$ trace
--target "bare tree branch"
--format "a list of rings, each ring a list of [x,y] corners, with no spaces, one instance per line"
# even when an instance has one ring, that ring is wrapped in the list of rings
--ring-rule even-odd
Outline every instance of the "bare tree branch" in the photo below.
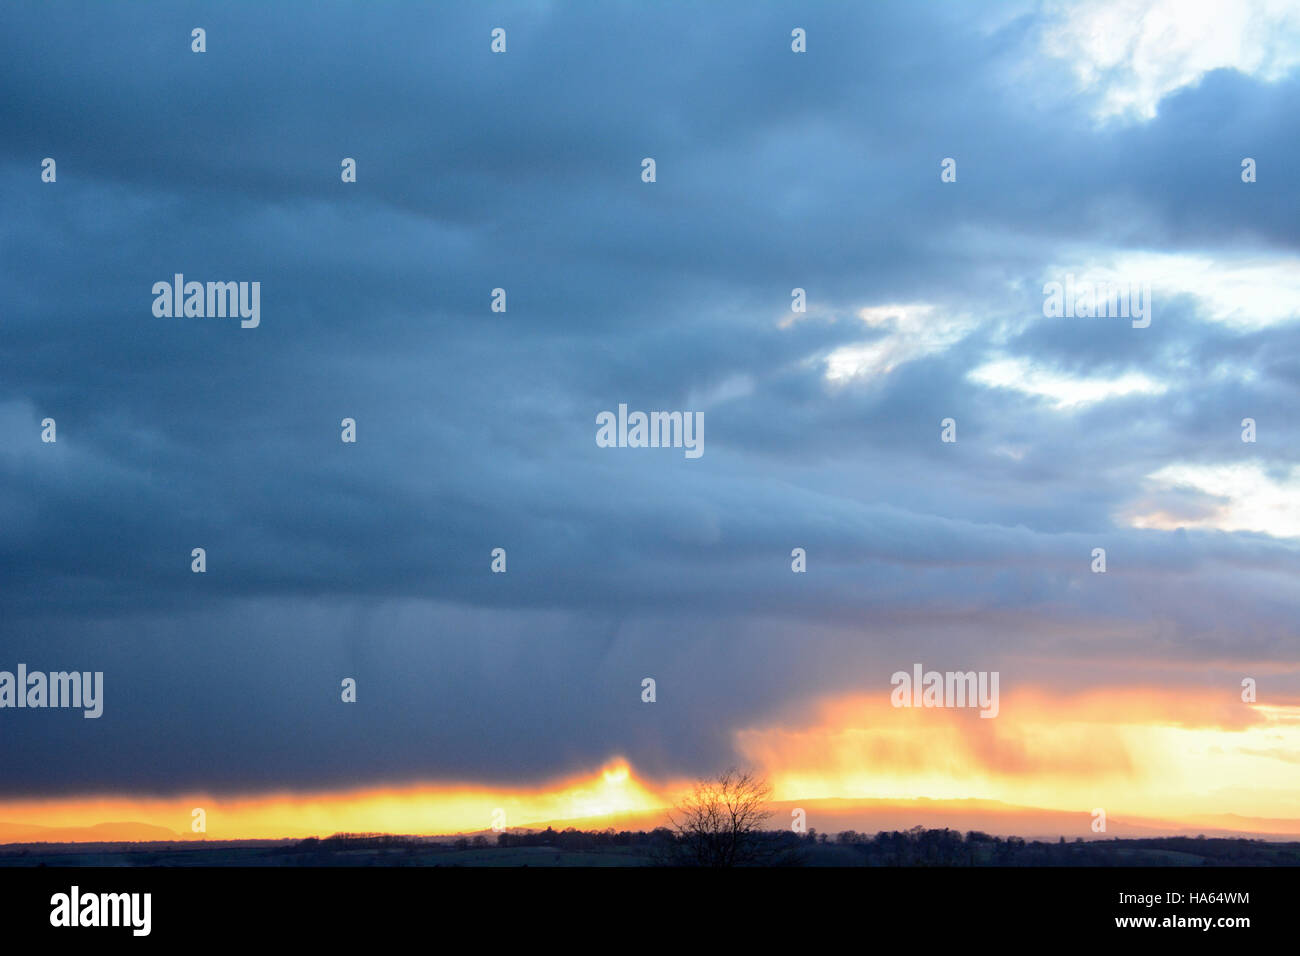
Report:
[[[771,815],[767,807],[771,792],[770,784],[748,771],[742,771],[732,767],[715,777],[697,782],[690,795],[668,815],[686,862],[701,866],[720,867],[737,866],[762,862],[766,855],[764,824]]]

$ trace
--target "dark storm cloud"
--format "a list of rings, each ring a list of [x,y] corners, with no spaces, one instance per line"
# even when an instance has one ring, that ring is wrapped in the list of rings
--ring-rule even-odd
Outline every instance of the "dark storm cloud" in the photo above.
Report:
[[[708,769],[729,755],[732,730],[802,696],[872,688],[910,660],[952,660],[1050,684],[1069,683],[1058,657],[1295,660],[1295,547],[1266,535],[1135,530],[1115,518],[1162,464],[1240,459],[1239,419],[1268,423],[1256,455],[1276,468],[1296,462],[1297,333],[1294,323],[1243,332],[1211,320],[1194,294],[1160,302],[1149,330],[1103,320],[1042,320],[1041,283],[1097,250],[1295,254],[1300,197],[1280,174],[1245,189],[1234,172],[1244,154],[1277,171],[1300,139],[1296,76],[1272,85],[1226,70],[1166,97],[1151,123],[1095,125],[1062,68],[1038,54],[1039,16],[1010,17],[989,33],[982,13],[961,7],[470,5],[6,7],[0,15],[0,197],[6,319],[0,342],[0,665],[105,670],[105,717],[7,712],[0,747],[2,790],[261,788],[440,777],[510,779],[593,765],[618,752],[652,773]],[[856,316],[859,308],[917,302],[968,321],[954,341],[909,352],[890,373],[830,386],[824,360],[839,347],[897,340]],[[969,380],[969,371],[1005,353],[1081,378],[1144,372],[1168,388],[1073,409]],[[704,409],[706,455],[596,448],[595,414],[623,402],[635,409]],[[152,317],[150,286],[178,272],[193,280],[260,280],[263,323]],[[808,289],[811,314],[785,326],[793,286]],[[791,26],[809,29],[810,54],[789,54]],[[509,29],[509,54],[487,52],[491,27]],[[359,679],[357,706],[337,702],[341,677]],[[509,574],[488,574],[489,550],[508,548]],[[959,419],[959,444],[938,442],[940,418]],[[958,157],[959,184],[938,183],[942,157]],[[659,679],[659,705],[639,703],[644,675]],[[207,28],[209,53],[189,53],[190,27]],[[58,184],[39,183],[41,157],[59,160]],[[208,549],[208,574],[189,573],[190,548]],[[1087,570],[1095,546],[1111,554],[1106,577]],[[37,441],[44,416],[58,419],[58,445]],[[358,420],[358,445],[338,442],[342,417]],[[339,183],[341,157],[357,157],[358,183]],[[809,574],[789,573],[794,546],[809,550]],[[658,159],[658,183],[639,182],[641,157]],[[508,289],[508,313],[487,311],[494,287]]]

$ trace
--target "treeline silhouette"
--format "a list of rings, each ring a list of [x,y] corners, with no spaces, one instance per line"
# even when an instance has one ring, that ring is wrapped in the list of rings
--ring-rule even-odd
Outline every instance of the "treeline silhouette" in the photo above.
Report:
[[[751,859],[758,865],[953,867],[976,866],[1106,866],[1229,865],[1300,866],[1300,844],[1238,838],[1179,837],[1088,840],[1028,841],[1019,837],[1000,837],[981,832],[917,827],[904,831],[880,831],[873,835],[850,830],[831,835],[816,832],[764,831],[752,835],[757,847]],[[337,854],[390,856],[397,853],[412,863],[471,865],[486,862],[512,862],[514,851],[526,851],[519,865],[545,865],[553,859],[537,851],[554,851],[554,861],[579,862],[587,854],[615,855],[623,865],[693,865],[689,855],[682,853],[683,839],[666,827],[648,831],[555,829],[511,830],[495,834],[439,838],[406,837],[372,833],[339,833],[322,839],[310,838],[269,852],[323,861]]]
[[[916,828],[906,831],[878,832],[874,837],[852,831],[841,832],[833,838],[834,845],[851,849],[868,865],[905,866],[1155,866],[1175,864],[1194,856],[1203,865],[1300,865],[1300,843],[1279,843],[1241,838],[1172,837],[1088,840],[1027,841],[1020,837],[998,837],[974,830],[963,835],[957,830]],[[833,842],[824,835],[817,838],[820,846]]]
[[[304,839],[289,849],[327,851],[331,850],[400,849],[415,845],[414,838],[382,833],[343,833],[334,834],[323,839],[313,837]]]
[[[493,844],[501,848],[518,847],[553,847],[564,851],[577,852],[591,851],[606,847],[620,847],[654,849],[669,846],[677,841],[671,830],[662,827],[649,831],[616,831],[611,828],[601,831],[582,831],[570,827],[560,832],[549,827],[542,831],[505,831],[494,835]],[[452,844],[463,848],[464,837]]]

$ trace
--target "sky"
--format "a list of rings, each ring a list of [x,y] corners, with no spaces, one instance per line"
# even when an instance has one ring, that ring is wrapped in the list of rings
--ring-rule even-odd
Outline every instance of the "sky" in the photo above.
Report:
[[[66,826],[132,819],[190,833],[192,807],[206,807],[210,837],[385,829],[428,833],[488,828],[502,806],[513,824],[655,809],[695,778],[738,764],[764,773],[779,800],[983,800],[1072,812],[1171,821],[1232,814],[1244,829],[1300,833],[1300,185],[1300,3],[890,3],[4,4],[0,19],[0,670],[103,672],[103,716],[58,709],[0,709],[0,823]],[[1000,674],[999,714],[891,706],[891,675],[914,668]],[[599,445],[597,415],[619,407],[703,413],[703,453]],[[260,321],[155,315],[154,283],[186,280],[260,282]],[[1045,315],[1046,283],[1142,285],[1151,319]]]

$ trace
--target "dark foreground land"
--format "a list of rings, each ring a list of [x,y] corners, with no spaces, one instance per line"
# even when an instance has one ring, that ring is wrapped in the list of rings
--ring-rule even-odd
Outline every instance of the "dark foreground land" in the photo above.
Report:
[[[638,832],[551,830],[523,831],[455,838],[438,838],[342,834],[323,839],[272,841],[196,841],[84,844],[0,844],[0,866],[201,866],[332,866],[617,867],[685,864],[680,846],[668,831]],[[836,835],[765,833],[755,861],[769,865],[815,866],[945,866],[1099,866],[1300,866],[1300,842],[1272,842],[1263,840],[1186,837],[1047,842],[921,828],[870,835],[848,831]]]

